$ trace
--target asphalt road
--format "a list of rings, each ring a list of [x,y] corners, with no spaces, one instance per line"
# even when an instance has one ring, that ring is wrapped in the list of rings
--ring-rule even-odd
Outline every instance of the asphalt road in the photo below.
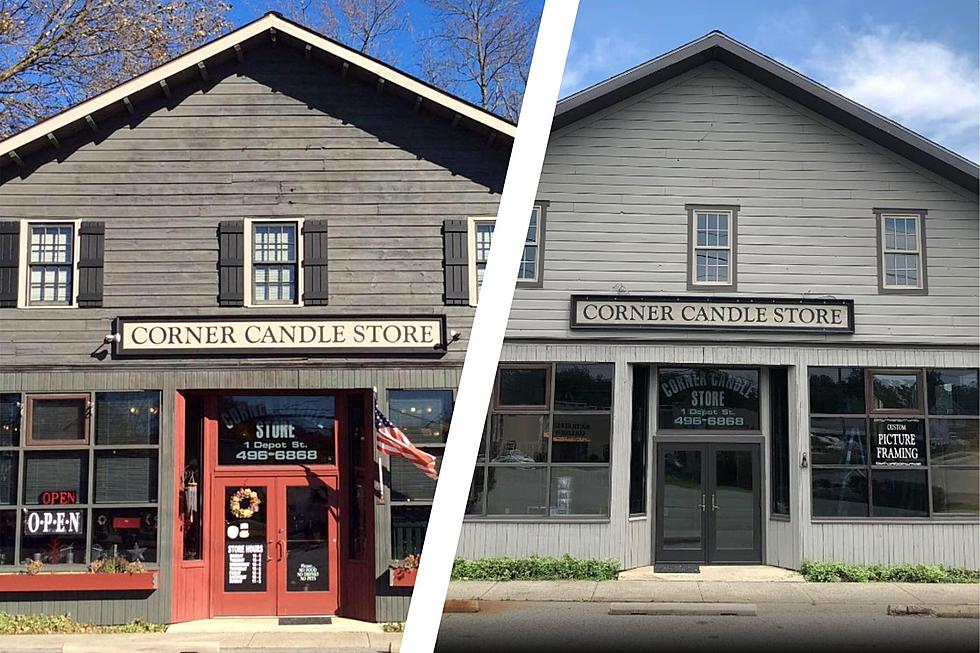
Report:
[[[715,652],[824,651],[828,653],[903,653],[908,652],[951,653],[980,651],[980,623],[974,619],[915,616],[887,616],[886,606],[852,605],[759,604],[757,616],[609,616],[607,603],[481,602],[481,613],[444,615],[436,649],[436,653],[476,653],[504,651],[512,653],[559,651],[565,653],[606,651],[623,652]]]

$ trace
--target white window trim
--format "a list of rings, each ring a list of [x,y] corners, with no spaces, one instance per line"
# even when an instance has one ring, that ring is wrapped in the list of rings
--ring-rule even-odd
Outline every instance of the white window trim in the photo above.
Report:
[[[244,218],[244,307],[285,310],[303,306],[304,278],[303,242],[304,238],[303,231],[305,219],[296,217],[259,217],[259,218]],[[255,223],[276,223],[278,222],[295,224],[297,229],[297,262],[296,303],[263,303],[254,301],[254,289],[252,281],[253,259],[252,235]]]
[[[495,217],[491,216],[467,216],[467,251],[469,292],[468,293],[470,306],[476,306],[478,299],[477,269],[476,252],[476,230],[477,224],[495,224]]]
[[[922,290],[925,272],[924,268],[923,251],[924,247],[922,226],[923,226],[922,214],[895,212],[879,214],[880,241],[879,246],[879,261],[881,268],[881,281],[883,289],[894,290]],[[911,218],[915,220],[916,228],[916,247],[915,251],[903,250],[888,250],[886,243],[886,218],[900,218],[904,219]],[[916,285],[896,284],[887,284],[886,254],[914,254],[917,259],[917,268],[918,272]]]
[[[691,283],[695,286],[718,287],[729,287],[733,286],[734,249],[733,244],[733,226],[734,220],[733,211],[729,209],[694,209],[691,224],[691,231],[689,235],[692,244],[691,255]],[[699,214],[726,214],[728,219],[727,223],[728,243],[727,248],[716,246],[701,246],[697,245],[698,218]],[[729,253],[728,262],[728,278],[724,281],[699,281],[697,273],[697,255],[699,250],[725,250]]]
[[[20,227],[18,275],[18,294],[17,307],[32,310],[43,310],[77,308],[79,262],[80,230],[82,219],[63,219],[45,218],[43,219],[22,219]],[[29,299],[30,226],[41,224],[71,224],[73,229],[72,272],[72,290],[69,304],[48,305],[40,304],[30,304]]]

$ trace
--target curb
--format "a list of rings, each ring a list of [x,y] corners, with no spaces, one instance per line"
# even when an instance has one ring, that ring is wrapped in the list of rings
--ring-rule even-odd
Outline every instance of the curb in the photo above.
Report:
[[[62,653],[219,653],[220,645],[216,642],[157,642],[144,644],[131,642],[116,644],[107,644],[103,642],[93,642],[91,643],[65,643],[61,649]]]
[[[976,605],[961,604],[957,605],[929,606],[927,605],[888,605],[887,614],[893,616],[931,616],[939,618],[959,618],[980,619],[980,606]]]
[[[756,604],[746,603],[664,603],[616,602],[610,604],[608,615],[687,616],[755,616],[757,612]]]

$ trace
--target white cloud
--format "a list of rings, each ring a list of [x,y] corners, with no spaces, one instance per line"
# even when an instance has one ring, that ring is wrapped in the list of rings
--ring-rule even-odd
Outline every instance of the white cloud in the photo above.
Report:
[[[580,40],[573,39],[563,76],[560,93],[563,97],[617,74],[650,58],[640,44],[620,35],[599,35],[589,39],[588,45],[583,46]]]
[[[842,94],[975,161],[980,157],[980,69],[968,55],[957,52],[941,42],[919,38],[891,27],[880,27],[869,32],[858,34],[847,34],[842,47],[818,46],[806,66],[815,77]]]

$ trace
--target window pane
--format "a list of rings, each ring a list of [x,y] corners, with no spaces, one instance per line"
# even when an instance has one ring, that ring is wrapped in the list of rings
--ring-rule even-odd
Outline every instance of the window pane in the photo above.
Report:
[[[885,250],[916,251],[918,245],[917,240],[917,219],[913,217],[884,217],[885,235]]]
[[[980,420],[972,419],[930,419],[929,424],[930,461],[931,465],[962,465],[975,466],[980,465]]]
[[[80,533],[50,533],[31,535],[26,534],[26,525],[22,526],[22,530],[20,556],[22,560],[32,559],[37,560],[49,565],[58,564],[81,564],[85,562],[85,535],[87,516],[87,510],[63,506],[46,507],[45,510],[52,510],[56,513],[62,513],[64,519],[77,518],[77,513],[81,512],[80,527]]]
[[[489,467],[488,472],[487,515],[544,516],[548,511],[547,506],[546,467]]]
[[[609,414],[595,415],[569,414],[555,413],[552,437],[552,462],[609,462],[611,418]]]
[[[871,420],[872,427],[870,445],[870,453],[871,465],[926,465],[925,421],[921,419],[881,418]]]
[[[502,368],[499,372],[499,391],[498,404],[502,406],[546,406],[548,370],[544,368],[528,369]]]
[[[44,399],[36,396],[30,400],[31,408],[31,424],[30,439],[36,442],[53,441],[77,441],[81,442],[86,440],[86,420],[87,402],[84,398]]]
[[[918,287],[919,283],[918,262],[918,254],[893,254],[889,253],[885,255],[885,286],[903,286]]]
[[[928,517],[928,490],[926,470],[905,469],[901,470],[887,470],[875,469],[871,471],[872,491],[873,517]]]
[[[392,559],[402,559],[408,555],[420,555],[421,553],[431,509],[431,506],[391,506],[392,536]]]
[[[934,513],[964,513],[977,514],[980,510],[980,470],[974,469],[955,469],[936,467],[931,470],[933,507]]]
[[[929,414],[939,415],[980,415],[980,392],[978,392],[978,370],[971,370],[940,369],[927,372]]]
[[[480,515],[484,514],[483,500],[484,498],[484,477],[485,468],[481,466],[475,469],[473,479],[470,488],[465,511],[465,515]]]
[[[5,394],[0,394],[0,447],[18,446],[20,443],[20,422],[21,398],[19,394],[13,393],[7,393]]]
[[[16,511],[7,510],[5,511],[0,511],[0,566],[16,564],[14,549],[16,533],[16,525],[17,515]]]
[[[158,473],[157,451],[108,450],[95,452],[95,503],[151,503],[157,501]]]
[[[47,492],[64,493],[72,493],[76,503],[87,503],[88,499],[87,485],[88,475],[88,451],[71,451],[43,452],[31,451],[25,453],[23,491],[23,503],[28,504],[39,504],[43,502],[42,495]]]
[[[92,561],[120,556],[131,562],[157,562],[157,510],[153,508],[129,508],[127,509],[106,509],[93,511],[93,534],[91,556]]]
[[[522,463],[547,462],[548,425],[549,419],[547,415],[521,414],[494,414],[492,417],[489,450],[490,461],[494,463]]]
[[[72,233],[73,229],[71,225],[36,225],[31,227],[31,263],[72,263],[73,242]]]
[[[551,477],[551,516],[605,516],[609,514],[609,467],[592,467],[582,468],[557,466],[552,468]]]
[[[526,245],[524,248],[518,275],[518,279],[528,280],[532,280],[536,278],[537,253],[537,245]]]
[[[532,209],[526,241],[527,243],[537,243],[537,230],[540,208],[536,206]]]
[[[159,429],[160,393],[156,391],[140,392],[96,393],[96,416],[95,441],[97,445],[140,444],[158,444]]]
[[[649,436],[649,393],[650,367],[636,364],[632,369],[633,375],[631,417],[630,483],[629,500],[629,514],[642,514],[646,512],[647,445]]]
[[[866,420],[862,418],[822,418],[812,417],[811,422],[810,453],[812,464],[851,465],[867,465],[866,446]]]
[[[788,367],[772,367],[769,371],[769,402],[771,433],[770,462],[771,462],[770,487],[771,513],[789,516],[790,506],[790,409],[788,393]]]
[[[872,375],[873,410],[914,410],[919,408],[919,395],[918,376],[914,374],[900,374],[876,373]]]
[[[811,474],[812,480],[812,508],[814,517],[868,517],[868,478],[866,469],[813,469]]]
[[[476,262],[486,262],[490,251],[494,227],[493,223],[477,223],[475,229],[475,236]]]
[[[697,252],[696,259],[697,281],[711,283],[727,283],[729,279],[729,252],[725,250],[701,250]]]
[[[699,368],[661,368],[658,373],[659,413],[658,429],[669,429],[725,431],[759,429],[759,371],[749,369]]]
[[[810,413],[847,414],[864,414],[865,410],[864,372],[862,368],[844,367],[809,367]]]
[[[289,395],[249,395],[227,396],[219,398],[218,439],[218,465],[262,465],[333,464],[335,460],[335,421],[334,398],[329,396]]]
[[[389,418],[397,426],[417,445],[421,442],[436,443],[446,443],[453,407],[453,394],[451,390],[416,391],[412,390],[391,390],[388,395],[389,405]]]
[[[554,405],[556,410],[611,410],[612,394],[612,383],[614,366],[610,364],[577,364],[559,363],[556,368]]]
[[[431,501],[434,495],[436,481],[429,478],[413,464],[406,459],[399,457],[391,457],[390,463],[392,501]],[[435,456],[437,470],[441,468],[443,449],[421,449],[425,452]]]
[[[258,263],[281,262],[296,262],[296,225],[291,223],[282,224],[256,224],[254,230],[254,261]]]
[[[11,505],[16,503],[18,455],[17,451],[0,452],[0,505]]]

